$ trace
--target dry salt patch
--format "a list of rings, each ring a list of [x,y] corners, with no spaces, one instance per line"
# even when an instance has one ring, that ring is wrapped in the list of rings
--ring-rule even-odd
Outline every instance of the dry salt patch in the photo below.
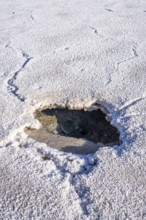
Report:
[[[50,147],[66,152],[77,154],[94,154],[100,147],[109,146],[120,145],[121,143],[119,136],[120,136],[119,132],[116,127],[112,126],[109,120],[104,110],[104,113],[101,109],[91,110],[85,110],[83,109],[79,110],[63,108],[51,108],[53,109],[46,108],[48,109],[38,110],[35,112],[35,116],[40,122],[42,126],[40,129],[25,128],[25,131],[29,137],[34,139],[39,142],[46,143]]]

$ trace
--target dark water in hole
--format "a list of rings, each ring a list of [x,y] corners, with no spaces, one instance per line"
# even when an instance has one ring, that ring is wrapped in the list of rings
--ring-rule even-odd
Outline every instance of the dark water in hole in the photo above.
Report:
[[[78,138],[82,138],[86,139],[95,143],[100,142],[104,144],[108,143],[117,142],[119,141],[119,135],[116,128],[111,125],[105,118],[106,115],[99,109],[97,110],[91,111],[77,110],[57,109],[46,109],[48,110],[43,110],[42,113],[48,116],[55,116],[57,120],[57,122],[56,133],[57,133],[63,136],[66,136]]]
[[[75,153],[78,154],[84,154],[95,153],[98,149],[100,145],[96,143],[100,143],[110,146],[117,145],[121,144],[119,138],[119,134],[118,130],[114,127],[105,119],[106,115],[100,109],[92,111],[61,109],[57,108],[55,109],[48,109],[41,111],[36,111],[35,115],[42,125],[42,128],[37,130],[30,128],[26,129],[26,133],[32,138],[40,142],[43,142],[47,144],[51,147],[62,151]]]

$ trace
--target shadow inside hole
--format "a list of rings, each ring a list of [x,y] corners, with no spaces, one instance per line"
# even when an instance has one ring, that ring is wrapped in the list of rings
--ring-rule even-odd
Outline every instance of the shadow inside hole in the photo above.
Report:
[[[55,109],[47,109],[40,111],[36,111],[36,118],[42,123],[42,128],[37,130],[35,129],[28,128],[25,130],[29,137],[33,138],[39,142],[43,142],[51,147],[65,152],[69,152],[79,154],[88,154],[95,153],[99,147],[106,146],[120,145],[121,143],[119,137],[119,133],[117,129],[111,125],[109,121],[106,120],[106,114],[99,109],[91,111],[78,110],[74,110],[54,108]]]

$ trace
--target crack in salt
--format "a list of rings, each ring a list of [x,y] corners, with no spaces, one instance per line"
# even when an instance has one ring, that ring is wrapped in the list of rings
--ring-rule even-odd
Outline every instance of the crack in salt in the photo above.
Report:
[[[7,87],[14,96],[17,97],[18,100],[22,102],[26,101],[25,100],[25,97],[18,93],[19,88],[15,83],[15,81],[22,70],[23,70],[33,57],[30,57],[28,54],[21,50],[22,55],[25,59],[25,60],[21,67],[15,72],[14,73],[12,77],[12,78],[9,79],[7,83],[8,85]]]
[[[79,165],[80,167],[79,171],[75,172],[73,172],[69,169],[68,164],[69,163],[71,163],[69,166],[72,164],[73,161],[77,159],[78,158],[73,158],[67,157],[65,162],[65,160],[63,160],[63,161],[56,157],[57,156],[50,152],[44,152],[43,149],[37,149],[37,153],[38,152],[40,156],[44,161],[49,160],[53,161],[56,167],[57,172],[59,170],[61,174],[62,178],[62,181],[66,182],[66,180],[69,184],[66,185],[70,186],[68,185],[72,186],[67,189],[67,194],[66,196],[72,197],[72,189],[74,190],[77,195],[79,204],[78,204],[80,207],[82,211],[82,215],[87,216],[90,214],[88,208],[92,202],[90,196],[90,188],[84,185],[85,184],[80,184],[80,179],[78,178],[82,175],[86,175],[94,169],[94,167],[98,166],[99,161],[98,163],[96,156],[84,156],[79,159],[84,159],[84,165]],[[46,175],[46,178],[50,178],[50,177]],[[65,178],[68,176],[70,178]]]
[[[90,187],[86,186],[86,184],[82,182],[79,178],[79,176],[74,176],[76,177],[72,177],[71,183],[74,188],[74,189],[78,196],[80,202],[80,206],[84,215],[85,216],[89,216],[90,214],[89,208],[90,206],[93,202],[92,198],[91,200],[90,191]],[[97,213],[97,219],[99,219],[99,213]]]
[[[33,14],[33,10],[31,10],[30,13],[30,19],[34,21],[35,21]]]
[[[132,50],[133,54],[133,56],[128,58],[116,63],[115,66],[115,71],[118,71],[119,70],[119,66],[124,63],[134,59],[138,57],[139,57],[138,52],[137,54],[136,46],[133,46],[131,50]],[[105,86],[106,86],[112,82],[112,74],[109,74],[109,78],[108,81]]]
[[[89,26],[90,29],[95,31],[93,32],[99,37],[107,41],[109,40],[114,41],[116,41],[111,38],[108,38],[105,36],[101,34],[99,34],[98,30],[94,27],[93,26]]]
[[[139,97],[132,100],[128,101],[117,110],[120,111],[125,110],[131,106],[135,105],[136,103],[140,101],[145,99],[146,97],[145,96],[143,97]]]
[[[135,57],[138,57],[138,54],[135,46],[133,46],[132,50],[133,52]]]
[[[128,58],[121,61],[116,64],[117,65],[116,70],[118,70],[118,69],[121,64],[131,60],[137,58],[138,56],[136,49],[136,48],[134,45],[132,48],[133,56]]]
[[[112,9],[106,8],[105,9],[105,10],[110,12],[114,12]]]

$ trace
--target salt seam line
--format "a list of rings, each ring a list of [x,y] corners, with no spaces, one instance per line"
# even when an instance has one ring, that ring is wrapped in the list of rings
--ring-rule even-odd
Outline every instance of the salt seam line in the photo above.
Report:
[[[9,78],[7,85],[8,83],[8,88],[12,94],[16,97],[17,97],[18,100],[22,102],[26,101],[25,100],[25,97],[19,94],[18,93],[19,87],[14,83],[17,78],[18,74],[23,70],[21,69],[24,69],[29,62],[33,57],[29,57],[26,53],[22,52],[23,57],[27,58],[26,59],[26,60],[23,64],[20,69],[17,70],[14,74],[10,80]]]

